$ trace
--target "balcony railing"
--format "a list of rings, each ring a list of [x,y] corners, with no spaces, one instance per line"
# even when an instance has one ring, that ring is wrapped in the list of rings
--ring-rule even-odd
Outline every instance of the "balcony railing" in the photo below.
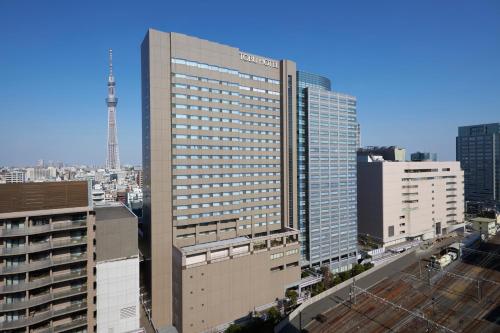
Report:
[[[74,220],[76,221],[53,222],[49,224],[38,226],[30,226],[25,228],[21,228],[7,229],[6,228],[0,229],[0,237],[21,236],[60,230],[79,228],[86,227],[88,222],[85,220]]]
[[[87,304],[85,301],[78,304],[74,304],[62,309],[39,312],[29,316],[20,316],[19,319],[14,320],[10,321],[5,321],[0,323],[0,329],[6,330],[11,329],[23,328],[27,326],[36,324],[51,318],[57,316],[63,315],[78,311],[83,310],[87,308]]]
[[[72,288],[68,290],[60,292],[54,293],[49,293],[22,301],[6,304],[0,304],[0,312],[19,310],[31,307],[40,305],[46,303],[59,299],[68,297],[73,296],[87,292],[87,286],[77,288]]]
[[[84,316],[83,318],[75,320],[72,320],[71,322],[53,327],[48,328],[44,330],[40,330],[36,332],[38,333],[54,333],[65,332],[65,331],[81,327],[87,325],[87,320]]]
[[[14,266],[7,267],[7,266],[0,267],[0,274],[14,274],[27,272],[36,270],[46,268],[57,265],[65,264],[70,263],[77,261],[86,260],[88,255],[85,252],[84,254],[69,256],[64,257],[55,259],[46,259],[38,261],[34,261],[27,263],[25,263]]]
[[[0,248],[0,255],[6,256],[7,255],[15,255],[29,253],[38,252],[56,248],[59,248],[67,246],[80,245],[84,245],[87,241],[87,237],[77,238],[63,240],[59,240],[40,243],[32,243],[32,245],[7,248],[5,247]]]
[[[87,272],[85,268],[77,272],[72,272],[68,274],[64,274],[46,277],[27,282],[14,285],[8,285],[0,286],[0,294],[5,293],[11,293],[29,290],[46,286],[55,283],[67,281],[79,278],[87,277]]]

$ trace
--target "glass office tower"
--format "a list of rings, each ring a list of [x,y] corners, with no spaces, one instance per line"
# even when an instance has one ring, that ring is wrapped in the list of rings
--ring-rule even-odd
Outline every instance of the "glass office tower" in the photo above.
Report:
[[[328,265],[334,271],[342,271],[348,269],[356,262],[357,248],[357,194],[356,171],[356,152],[359,145],[359,127],[356,116],[356,101],[355,97],[331,91],[330,80],[324,77],[299,71],[297,75],[298,121],[297,132],[298,148],[298,177],[299,223],[301,246],[301,266],[317,266]]]
[[[460,161],[461,167],[464,171],[465,199],[470,213],[483,207],[492,208],[499,205],[500,175],[500,123],[458,127],[458,136],[456,139],[456,160]]]

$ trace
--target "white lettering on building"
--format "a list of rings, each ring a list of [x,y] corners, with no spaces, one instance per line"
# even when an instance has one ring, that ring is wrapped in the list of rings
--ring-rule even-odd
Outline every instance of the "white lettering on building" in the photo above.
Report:
[[[267,59],[260,57],[240,52],[240,59],[244,61],[251,62],[258,64],[260,64],[273,68],[279,68],[278,65],[278,61]]]

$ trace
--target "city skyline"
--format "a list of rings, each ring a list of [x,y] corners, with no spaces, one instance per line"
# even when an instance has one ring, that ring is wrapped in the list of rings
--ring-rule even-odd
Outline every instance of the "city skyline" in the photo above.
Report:
[[[283,55],[301,65],[300,70],[324,74],[332,79],[332,89],[357,96],[362,145],[400,145],[409,151],[437,151],[440,160],[455,160],[455,140],[458,126],[496,122],[499,102],[500,46],[494,41],[500,30],[500,5],[492,1],[471,4],[456,2],[405,4],[389,1],[382,4],[365,3],[361,6],[339,3],[305,8],[291,5],[283,17],[275,16],[279,8],[272,3],[265,6],[243,4],[246,17],[232,15],[240,10],[239,5],[198,3],[194,12],[183,5],[154,3],[142,6],[112,2],[97,6],[97,2],[74,7],[63,2],[49,9],[35,1],[0,4],[0,25],[4,42],[1,46],[0,72],[3,78],[0,83],[0,108],[3,120],[0,126],[0,140],[7,143],[0,150],[0,164],[17,166],[34,164],[37,159],[60,160],[69,163],[104,165],[106,141],[106,107],[102,100],[106,88],[107,64],[106,55],[108,48],[113,48],[117,56],[115,67],[120,79],[120,110],[117,121],[120,125],[120,151],[123,164],[141,164],[140,92],[140,53],[137,46],[149,26],[166,31],[179,31],[231,45],[244,45],[255,53],[273,56]],[[282,22],[290,19],[296,21],[296,30]],[[443,15],[447,25],[442,26]]]

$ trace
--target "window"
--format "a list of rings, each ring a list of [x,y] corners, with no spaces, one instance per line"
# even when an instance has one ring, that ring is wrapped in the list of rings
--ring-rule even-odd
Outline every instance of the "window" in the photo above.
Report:
[[[394,235],[394,226],[388,226],[388,235],[389,237],[393,237]]]

